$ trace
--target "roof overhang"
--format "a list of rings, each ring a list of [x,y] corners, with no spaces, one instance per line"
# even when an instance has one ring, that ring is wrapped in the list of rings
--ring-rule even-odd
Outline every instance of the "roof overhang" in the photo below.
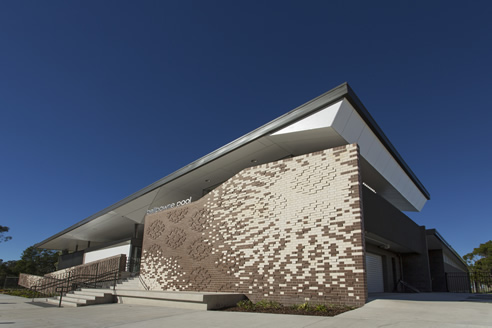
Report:
[[[464,260],[454,249],[440,234],[436,229],[427,229],[426,232],[427,241],[427,245],[429,250],[447,250],[446,253],[451,254],[460,262],[466,267],[468,267],[467,263]]]
[[[390,142],[346,82],[339,86],[220,148],[99,212],[58,233],[35,245],[41,248],[74,250],[77,245],[80,250],[89,240],[93,246],[133,236],[135,224],[143,224],[147,210],[186,199],[198,200],[202,196],[204,190],[223,182],[245,168],[281,159],[357,142],[360,148],[362,177],[364,182],[401,211],[419,211],[430,197],[427,191]]]

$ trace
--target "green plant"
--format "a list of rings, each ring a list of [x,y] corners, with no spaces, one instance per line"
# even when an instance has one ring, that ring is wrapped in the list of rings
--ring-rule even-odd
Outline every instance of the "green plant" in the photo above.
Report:
[[[238,301],[237,306],[240,308],[246,310],[253,310],[255,308],[255,304],[252,301],[248,300],[243,300],[239,302]]]
[[[28,298],[39,297],[39,293],[37,293],[28,289],[4,289],[6,290],[1,290],[1,293],[13,296],[16,296]]]
[[[298,304],[294,305],[293,308],[294,308],[301,311],[310,311],[311,309],[311,307],[308,302],[304,302],[306,303]]]
[[[328,312],[328,307],[326,305],[322,304],[317,304],[319,305],[315,305],[313,309],[316,312]]]

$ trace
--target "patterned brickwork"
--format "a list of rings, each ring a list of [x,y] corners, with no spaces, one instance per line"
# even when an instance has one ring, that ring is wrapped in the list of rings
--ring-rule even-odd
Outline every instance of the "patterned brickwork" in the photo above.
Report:
[[[147,215],[143,247],[141,274],[147,285],[156,290],[214,291],[245,293],[253,301],[264,299],[274,300],[287,304],[309,301],[315,303],[341,303],[355,305],[364,305],[366,297],[361,191],[358,145],[348,145],[327,150],[257,166],[243,170],[201,199],[186,206]]]

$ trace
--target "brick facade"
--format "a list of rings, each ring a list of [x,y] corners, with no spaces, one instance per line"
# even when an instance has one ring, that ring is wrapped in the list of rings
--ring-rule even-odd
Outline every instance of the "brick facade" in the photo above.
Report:
[[[245,294],[253,301],[264,299],[290,304],[308,301],[314,303],[339,303],[360,306],[366,302],[366,288],[361,188],[358,145],[352,144],[253,167],[243,170],[199,200],[188,205],[147,215],[145,222],[141,275],[147,285],[153,290],[208,291],[236,292]]]

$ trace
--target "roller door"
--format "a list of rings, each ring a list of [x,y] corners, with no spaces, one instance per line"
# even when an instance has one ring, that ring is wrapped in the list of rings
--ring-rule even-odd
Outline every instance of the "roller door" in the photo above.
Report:
[[[367,284],[369,293],[384,292],[383,271],[382,261],[382,257],[379,255],[368,253],[366,253],[366,262]]]

